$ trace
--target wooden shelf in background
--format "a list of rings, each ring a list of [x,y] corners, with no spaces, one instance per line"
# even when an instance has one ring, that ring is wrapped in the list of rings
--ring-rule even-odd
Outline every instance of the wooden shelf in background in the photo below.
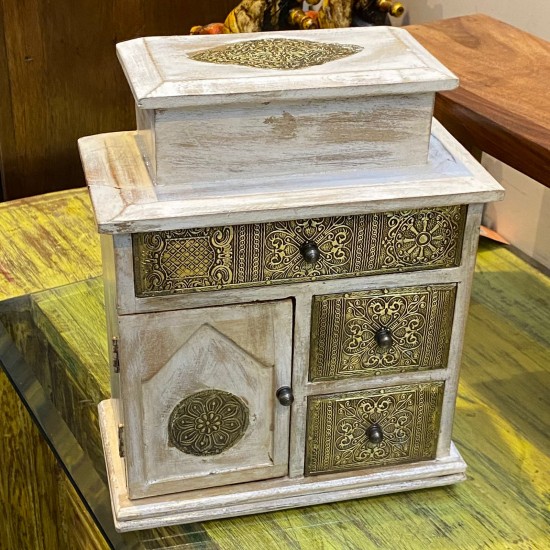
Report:
[[[545,185],[550,188],[550,95],[548,91],[550,70],[550,43],[488,16],[478,14],[405,27],[415,38],[460,78],[460,87],[454,91],[438,93],[434,114],[452,134],[468,148],[476,147]]]

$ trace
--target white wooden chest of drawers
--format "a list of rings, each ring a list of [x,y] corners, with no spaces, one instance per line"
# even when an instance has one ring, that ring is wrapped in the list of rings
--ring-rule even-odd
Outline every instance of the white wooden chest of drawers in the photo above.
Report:
[[[134,131],[81,138],[79,145],[102,240],[108,321],[112,355],[112,398],[99,407],[115,522],[120,531],[239,515],[453,483],[464,479],[465,464],[450,441],[463,337],[483,203],[502,198],[502,188],[430,117],[434,90],[453,84],[455,79],[406,36],[389,29],[314,33],[266,34],[261,37],[359,46],[360,71],[353,71],[354,85],[347,86],[346,61],[330,61],[333,88],[317,65],[291,73],[289,69],[241,68],[192,60],[189,53],[214,47],[196,38],[146,39],[118,48],[142,115],[154,123]],[[278,135],[263,135],[269,154],[262,148],[243,152],[243,171],[231,176],[225,156],[215,157],[216,143],[233,140],[233,157],[249,146],[232,137],[240,131],[251,132],[262,110],[256,100],[286,102],[282,110],[303,106],[325,113],[303,97],[307,77],[319,88],[306,90],[336,112],[342,108],[334,90],[370,105],[393,105],[370,119],[397,153],[383,162],[355,162],[346,154],[346,137],[319,143],[318,128],[330,135],[331,116],[308,126],[302,117],[299,130],[327,155],[338,159],[329,169],[301,170],[307,155],[293,135],[283,148]],[[207,104],[233,109],[240,85],[239,110],[247,99],[255,116],[210,140],[200,163],[194,155],[168,153],[175,134],[206,143],[194,125],[180,124],[192,110],[192,117],[208,116]],[[413,74],[399,68],[404,56],[424,65],[417,75],[422,95],[431,95],[427,111],[421,110],[423,132],[412,138],[425,151],[398,162],[412,142],[390,143],[396,135],[382,118],[395,108],[395,129],[404,121],[398,117],[404,86],[414,99]],[[172,107],[177,111],[175,133],[165,134],[161,128]],[[147,95],[139,91],[150,76],[154,64],[160,84]],[[181,85],[180,57],[186,70],[196,62],[198,75]],[[230,97],[223,97],[223,77],[237,72]],[[213,40],[235,44],[250,42],[248,35]],[[261,85],[256,99],[249,86],[256,76]],[[380,42],[395,55],[376,54]],[[152,52],[144,64],[139,61],[144,51]],[[281,157],[290,161],[277,174]],[[223,182],[212,175],[223,172]]]

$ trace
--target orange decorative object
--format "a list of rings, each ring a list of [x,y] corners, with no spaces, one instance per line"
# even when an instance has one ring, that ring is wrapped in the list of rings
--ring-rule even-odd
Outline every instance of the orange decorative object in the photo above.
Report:
[[[402,3],[391,0],[323,0],[319,11],[312,10],[302,11],[303,4],[302,0],[241,0],[239,4],[228,14],[223,25],[218,23],[201,27],[192,27],[190,34],[248,33],[253,32],[298,29],[307,30],[312,29],[345,28],[357,23],[354,18],[371,25],[383,25],[388,24],[388,13],[394,17],[399,17],[403,15],[405,9]],[[309,7],[315,4],[319,0],[310,0]]]
[[[291,27],[296,28],[303,30],[318,29],[319,25],[316,12],[313,12],[316,14],[314,18],[309,15],[311,12],[305,13],[302,9],[294,8],[290,10],[288,18],[288,23]]]
[[[211,23],[205,26],[195,26],[190,29],[190,35],[202,35],[217,34],[221,34],[225,32],[224,29],[225,28],[223,23]]]

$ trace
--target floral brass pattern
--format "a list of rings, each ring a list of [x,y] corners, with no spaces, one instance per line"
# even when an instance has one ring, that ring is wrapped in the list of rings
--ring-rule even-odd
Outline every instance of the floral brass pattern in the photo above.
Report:
[[[175,406],[169,418],[168,427],[169,443],[184,453],[199,456],[208,456],[220,454],[237,443],[245,433],[249,423],[249,411],[242,399],[230,393],[219,390],[206,390],[191,395],[185,398]]]
[[[202,51],[189,56],[191,60],[220,64],[231,64],[263,69],[294,70],[323,64],[344,58],[362,51],[364,47],[348,44],[324,43],[307,40],[272,38],[237,42],[235,43]]]
[[[429,209],[275,222],[196,229],[133,234],[135,291],[138,297],[143,297],[247,286],[255,286],[392,272],[451,267],[459,264],[466,212],[464,205]],[[314,264],[305,263],[300,253],[300,246],[307,241],[313,241],[321,251],[320,259]]]
[[[451,219],[442,212],[435,210],[425,210],[421,212],[404,213],[400,218],[395,217],[390,221],[388,234],[385,240],[389,254],[387,261],[395,261],[407,265],[421,265],[427,263],[436,262],[447,255],[451,251],[454,235],[454,227]]]
[[[361,376],[365,377],[419,370],[446,368],[452,326],[456,289],[455,283],[423,287],[412,287],[320,296],[314,298],[312,318],[312,340],[310,364],[310,381],[331,380],[352,376]],[[388,349],[379,347],[375,338],[376,333],[382,326],[390,330],[393,343]]]
[[[308,401],[306,475],[309,475],[426,460],[435,458],[444,389],[444,381],[425,384],[408,385],[334,395],[310,397]],[[381,442],[373,443],[368,440],[367,429],[374,424],[380,425],[383,435]]]
[[[269,280],[325,276],[332,274],[336,275],[352,269],[351,262],[352,255],[350,247],[353,242],[353,228],[345,219],[333,218],[324,218],[299,221],[283,222],[268,224],[270,229],[266,232],[265,243],[265,274]],[[303,261],[300,251],[300,247],[303,243],[310,241],[317,243],[321,253],[318,261],[312,265]]]

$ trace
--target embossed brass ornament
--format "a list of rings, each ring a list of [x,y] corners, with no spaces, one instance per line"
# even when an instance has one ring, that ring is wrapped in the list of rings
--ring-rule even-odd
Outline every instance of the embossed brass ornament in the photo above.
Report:
[[[133,241],[135,290],[138,297],[175,294],[244,286],[256,286],[322,279],[365,275],[375,273],[420,270],[455,266],[459,264],[466,211],[466,206],[453,206],[428,209],[288,221],[135,234]],[[319,259],[313,264],[307,264],[300,251],[303,243],[314,242],[319,250]]]
[[[444,386],[444,381],[425,384],[407,385],[332,395],[308,397],[306,475],[317,474],[424,460],[435,458]]]
[[[456,284],[445,284],[425,287],[413,287],[348,293],[314,297],[312,314],[312,339],[310,363],[310,381],[328,380],[354,376],[371,376],[409,371],[446,368],[451,334],[456,290]],[[379,336],[384,328],[391,336],[387,345],[381,345]]]
[[[248,408],[242,399],[228,392],[213,389],[195,393],[185,398],[175,406],[169,418],[168,427],[169,443],[184,453],[199,456],[207,456],[219,454],[236,444],[245,433],[249,423],[249,413]]]
[[[396,2],[392,0],[376,0],[376,7],[382,12],[386,12],[395,17],[401,17],[404,12],[404,6],[400,2]]]
[[[319,42],[307,40],[272,38],[237,42],[227,45],[202,51],[189,55],[192,60],[220,64],[230,64],[265,69],[292,70],[301,69],[334,61],[357,53],[363,50],[362,46]]]

